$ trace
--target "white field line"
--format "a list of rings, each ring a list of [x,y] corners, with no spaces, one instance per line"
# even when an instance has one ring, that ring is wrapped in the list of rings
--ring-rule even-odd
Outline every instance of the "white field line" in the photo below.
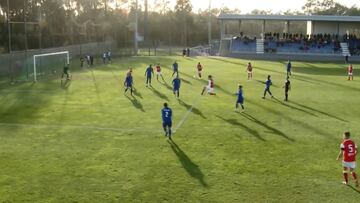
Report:
[[[200,97],[199,96],[197,100],[195,100],[195,101],[191,106],[191,108],[187,110],[187,111],[179,122],[176,126],[174,130],[173,131],[174,135],[176,132],[183,124],[187,119],[192,112],[192,111],[194,107],[198,102]]]
[[[125,128],[105,127],[96,126],[84,125],[66,125],[46,124],[31,124],[13,123],[0,123],[0,127],[12,127],[31,128],[50,128],[55,129],[70,128],[74,129],[91,130],[107,131],[126,132],[162,132],[162,131],[154,129],[144,128]]]

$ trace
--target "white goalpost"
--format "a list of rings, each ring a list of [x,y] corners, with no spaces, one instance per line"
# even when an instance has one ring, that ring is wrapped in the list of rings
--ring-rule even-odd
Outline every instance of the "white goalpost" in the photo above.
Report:
[[[37,80],[37,59],[43,57],[49,56],[62,55],[66,55],[66,61],[68,65],[70,62],[70,60],[69,51],[64,51],[62,52],[56,52],[43,54],[35,55],[33,57],[34,74],[34,82],[38,81]]]

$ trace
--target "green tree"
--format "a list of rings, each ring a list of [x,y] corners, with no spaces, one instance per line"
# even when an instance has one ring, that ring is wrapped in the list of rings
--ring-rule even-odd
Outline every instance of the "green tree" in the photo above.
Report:
[[[190,15],[192,10],[192,6],[190,0],[177,0],[176,3],[175,8],[175,12],[178,20],[178,24],[183,25],[183,29],[181,33],[182,33],[181,37],[182,45],[183,43],[186,47],[188,44],[188,34],[189,23],[192,22],[192,16]]]

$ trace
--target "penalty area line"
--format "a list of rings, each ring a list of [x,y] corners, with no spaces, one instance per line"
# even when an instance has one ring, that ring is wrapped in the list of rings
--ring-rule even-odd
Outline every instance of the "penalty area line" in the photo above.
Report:
[[[183,124],[188,118],[190,114],[191,114],[194,107],[198,102],[199,100],[198,98],[191,106],[187,111],[179,122],[176,126],[173,132],[175,134],[177,131]]]

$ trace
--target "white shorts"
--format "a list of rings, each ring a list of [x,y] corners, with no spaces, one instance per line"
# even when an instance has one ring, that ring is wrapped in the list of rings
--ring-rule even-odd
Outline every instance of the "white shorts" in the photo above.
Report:
[[[156,75],[162,75],[162,73],[160,72],[156,72]]]
[[[214,88],[209,87],[211,86],[206,86],[207,90],[207,93],[213,93],[214,92]]]
[[[201,72],[202,74],[202,70],[201,70],[196,71],[200,74]]]
[[[348,76],[353,76],[353,73],[348,73]]]
[[[248,74],[252,74],[252,71],[247,71]]]
[[[347,162],[343,161],[342,163],[343,167],[352,168],[350,169],[355,169],[356,167],[356,162]]]

